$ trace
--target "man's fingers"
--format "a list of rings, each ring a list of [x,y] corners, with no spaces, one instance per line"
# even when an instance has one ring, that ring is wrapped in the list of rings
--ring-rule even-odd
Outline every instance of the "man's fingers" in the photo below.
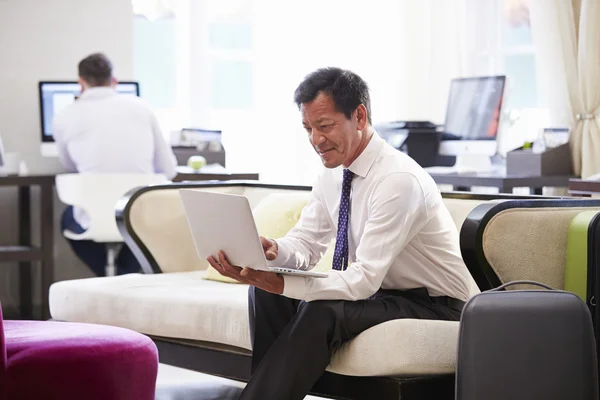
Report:
[[[221,274],[224,275],[223,267],[215,260],[213,256],[209,256],[208,258],[207,256],[207,260],[211,266]]]
[[[233,267],[229,268],[226,267],[214,259],[214,257],[210,256],[206,259],[212,267],[220,274],[223,276],[238,280],[240,280],[240,277]]]
[[[263,250],[267,250],[272,245],[270,240],[262,236],[260,236],[260,240],[263,248]]]
[[[206,259],[211,266],[217,270],[220,270],[221,268],[217,261],[215,260],[213,256],[210,256],[206,258]]]
[[[254,277],[253,273],[254,271],[250,268],[246,268],[248,267],[241,269],[240,275],[248,279],[252,279]]]
[[[237,279],[239,278],[239,274],[241,270],[241,268],[231,265],[229,261],[226,258],[225,254],[221,251],[219,251],[218,254],[219,263],[220,263],[224,271],[225,271],[233,275]]]
[[[219,261],[223,267],[228,268],[233,268],[233,267],[226,258],[226,257],[223,251],[218,251],[217,255]]]
[[[271,273],[269,272],[258,271],[247,267],[242,269],[240,273],[241,276],[250,282],[254,282],[255,283],[260,282],[263,280],[265,272],[266,273]]]

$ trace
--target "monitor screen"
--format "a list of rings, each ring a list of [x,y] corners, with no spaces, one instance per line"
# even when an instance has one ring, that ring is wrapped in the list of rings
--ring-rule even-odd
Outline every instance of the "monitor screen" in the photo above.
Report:
[[[497,134],[505,83],[505,76],[491,76],[487,77],[460,78],[452,80],[448,102],[444,132],[454,135],[467,140],[476,140],[495,139]]]
[[[44,82],[39,82],[39,93],[41,120],[42,142],[53,142],[53,122],[54,116],[67,106],[73,103],[79,96],[81,92],[81,86],[76,82],[53,82],[48,81]],[[139,86],[137,82],[119,82],[116,87],[118,93],[130,95],[139,96]]]

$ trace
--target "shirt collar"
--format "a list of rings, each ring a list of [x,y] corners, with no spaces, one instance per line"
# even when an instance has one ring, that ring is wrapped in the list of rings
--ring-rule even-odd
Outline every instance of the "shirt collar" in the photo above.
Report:
[[[385,141],[374,131],[366,147],[352,163],[348,168],[352,172],[357,175],[363,178],[366,178],[378,155]]]
[[[96,98],[102,98],[117,94],[114,88],[102,86],[103,87],[95,87],[89,88],[84,91],[79,98],[81,99]]]

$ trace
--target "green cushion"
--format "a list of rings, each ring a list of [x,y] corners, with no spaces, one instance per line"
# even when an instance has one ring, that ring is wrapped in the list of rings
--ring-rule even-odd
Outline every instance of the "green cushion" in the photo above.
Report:
[[[590,221],[599,212],[595,211],[585,211],[576,215],[571,222],[568,232],[567,249],[565,272],[564,289],[574,293],[580,297],[583,301],[586,301],[587,295],[588,255],[588,233]]]

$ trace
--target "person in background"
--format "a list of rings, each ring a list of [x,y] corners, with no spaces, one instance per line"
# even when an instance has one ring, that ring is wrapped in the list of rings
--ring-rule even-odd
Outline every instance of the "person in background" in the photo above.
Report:
[[[113,67],[111,61],[103,53],[95,53],[81,60],[78,66],[79,82],[82,89],[81,94],[75,102],[64,109],[55,117],[53,131],[61,163],[68,172],[91,173],[161,173],[171,180],[176,174],[176,160],[171,148],[164,138],[156,118],[149,106],[137,96],[122,95],[116,92],[115,88],[117,81],[113,75]],[[105,276],[105,266],[107,262],[107,250],[103,244],[90,241],[77,241],[69,240],[70,246],[78,257],[98,276]],[[82,234],[89,226],[89,220],[84,211],[77,208],[69,207],[62,214],[61,229]],[[124,244],[116,260],[117,274],[138,272],[140,268],[139,264],[128,247]]]

